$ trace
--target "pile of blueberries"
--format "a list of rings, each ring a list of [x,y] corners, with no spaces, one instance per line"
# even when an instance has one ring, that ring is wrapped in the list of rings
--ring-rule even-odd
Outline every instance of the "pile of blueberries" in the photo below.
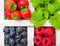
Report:
[[[19,26],[15,26],[17,27],[11,26],[5,26],[4,31],[3,29],[4,33],[4,43],[5,45],[3,46],[27,46],[27,27],[21,26],[23,27]]]

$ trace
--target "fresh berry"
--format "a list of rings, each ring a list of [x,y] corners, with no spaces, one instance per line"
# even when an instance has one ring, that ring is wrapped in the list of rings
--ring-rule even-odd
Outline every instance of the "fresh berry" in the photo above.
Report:
[[[4,38],[5,44],[9,44],[9,40],[5,39]]]
[[[22,38],[20,42],[22,43],[20,44],[27,44],[27,38]]]
[[[28,0],[18,0],[17,4],[18,6],[18,8],[25,7],[23,6],[28,6],[29,5]]]
[[[27,36],[27,32],[25,31],[24,30],[21,34],[22,38],[26,38]]]
[[[34,42],[36,45],[41,44],[42,38],[43,37],[38,36],[34,36]]]
[[[15,20],[20,20],[21,18],[21,12],[17,10],[15,12],[14,10],[11,14],[12,19]]]
[[[11,12],[7,10],[5,11],[4,12],[4,18],[7,19],[11,19]]]
[[[56,41],[56,36],[51,36],[50,38],[53,44],[54,43],[55,45]]]
[[[45,36],[52,36],[53,35],[53,31],[52,31],[48,28],[46,28],[43,33]]]
[[[22,31],[27,31],[27,27],[23,26],[25,27],[22,27]]]
[[[15,36],[15,32],[14,28],[11,28],[10,32],[10,36]]]
[[[10,38],[9,40],[9,44],[14,45],[15,42],[13,38]]]
[[[51,45],[51,41],[50,38],[46,37],[44,38],[43,38],[42,42],[42,46],[50,46]]]
[[[16,34],[18,34],[22,33],[22,28],[20,27],[16,27]]]
[[[16,46],[23,46],[20,44],[16,44]]]
[[[9,33],[10,32],[8,27],[5,27],[3,31],[5,32],[3,33]]]
[[[20,39],[16,39],[16,43],[20,43]]]
[[[21,10],[22,18],[26,19],[30,19],[31,13],[30,9],[26,9],[22,11]]]
[[[35,31],[36,35],[42,35],[42,34],[44,30],[44,28],[42,27],[40,28],[36,28]]]
[[[21,34],[17,35],[15,35],[16,40],[17,39],[21,39]]]
[[[10,39],[10,34],[5,34],[5,39]]]
[[[5,9],[9,11],[15,11],[17,7],[16,3],[12,0],[7,0],[5,4]]]
[[[5,44],[5,46],[10,46],[10,44]]]

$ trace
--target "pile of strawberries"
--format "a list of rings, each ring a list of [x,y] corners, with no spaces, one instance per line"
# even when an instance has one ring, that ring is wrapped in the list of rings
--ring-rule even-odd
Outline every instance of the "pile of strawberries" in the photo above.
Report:
[[[4,6],[5,10],[4,8],[4,15],[5,19],[9,19],[12,20],[10,19],[15,20],[26,19],[30,19],[31,13],[30,9],[28,7],[29,3],[28,0],[6,0],[6,2],[4,4],[5,8]]]
[[[53,27],[38,27],[40,28],[36,28],[35,31],[34,38],[34,42],[35,46],[55,46],[56,45],[56,41],[55,30]]]

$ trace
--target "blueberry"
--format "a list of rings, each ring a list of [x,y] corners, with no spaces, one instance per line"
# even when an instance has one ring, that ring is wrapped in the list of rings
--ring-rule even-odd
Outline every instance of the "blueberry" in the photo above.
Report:
[[[9,44],[14,45],[15,41],[13,38],[10,38],[9,40]]]
[[[5,39],[4,40],[5,44],[8,44],[9,42],[9,40]]]
[[[22,29],[21,27],[17,27],[16,29],[16,33],[18,33],[18,34],[22,32],[21,28]]]
[[[15,35],[16,40],[17,39],[21,39],[21,35]]]
[[[22,46],[27,46],[27,44],[22,44]]]
[[[22,43],[20,44],[27,44],[27,38],[22,38],[20,42]]]
[[[13,29],[14,31],[14,27],[12,25],[11,27],[10,25],[9,30]]]
[[[23,46],[20,44],[16,44],[16,46]]]
[[[10,38],[10,34],[5,34],[5,38],[8,39]]]
[[[25,31],[24,30],[21,34],[22,38],[26,38],[27,36],[27,32]]]
[[[15,35],[15,31],[13,27],[10,31],[10,36],[14,36]]]
[[[10,44],[5,44],[5,46],[10,46]]]
[[[5,27],[3,31],[5,32],[3,33],[9,33],[9,28],[7,27]]]
[[[16,43],[20,43],[20,39],[16,39]]]
[[[27,27],[22,27],[22,31],[27,31]]]

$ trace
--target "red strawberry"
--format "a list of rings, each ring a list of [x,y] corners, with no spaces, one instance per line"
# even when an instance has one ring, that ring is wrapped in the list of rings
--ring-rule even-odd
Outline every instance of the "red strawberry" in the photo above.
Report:
[[[17,6],[15,2],[12,0],[7,0],[5,4],[5,9],[9,11],[13,11],[16,10]]]
[[[17,11],[12,12],[11,15],[11,16],[13,20],[17,20],[21,19],[21,12],[20,12],[16,10]]]
[[[11,12],[6,10],[5,12],[4,10],[4,13],[5,19],[11,19]]]
[[[19,8],[26,6],[28,6],[29,5],[28,0],[18,0],[17,4]]]
[[[26,19],[30,19],[31,13],[32,12],[28,9],[23,10],[25,11],[21,11],[22,15],[23,18]]]
[[[42,38],[43,37],[38,36],[34,36],[34,42],[36,45],[41,44]]]
[[[50,46],[51,45],[51,41],[50,38],[46,37],[44,38],[43,38],[42,42],[42,46]]]

